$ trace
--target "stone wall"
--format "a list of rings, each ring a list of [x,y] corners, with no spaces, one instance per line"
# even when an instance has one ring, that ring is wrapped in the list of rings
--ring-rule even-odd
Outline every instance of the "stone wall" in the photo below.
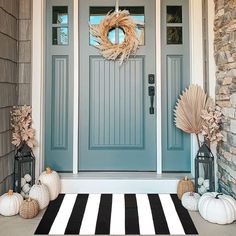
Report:
[[[31,67],[30,69],[31,54],[30,50],[31,46],[31,0],[0,0],[0,194],[6,191],[11,185],[12,187],[14,159],[14,147],[11,143],[10,111],[14,105],[23,104],[30,104],[31,96]]]
[[[224,193],[230,194],[236,198],[236,0],[215,0],[215,59],[217,67],[216,78],[216,103],[222,108],[224,116],[225,116],[223,126],[224,142],[218,146],[218,166],[219,188]]]

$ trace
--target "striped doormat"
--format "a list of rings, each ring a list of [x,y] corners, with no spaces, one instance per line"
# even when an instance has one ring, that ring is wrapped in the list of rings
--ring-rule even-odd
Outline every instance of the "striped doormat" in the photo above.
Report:
[[[144,235],[167,234],[175,235],[198,234],[198,233],[187,210],[181,204],[181,202],[175,194],[60,194],[56,200],[51,201],[44,215],[34,234],[64,235],[68,234],[91,235],[103,234],[112,235]]]

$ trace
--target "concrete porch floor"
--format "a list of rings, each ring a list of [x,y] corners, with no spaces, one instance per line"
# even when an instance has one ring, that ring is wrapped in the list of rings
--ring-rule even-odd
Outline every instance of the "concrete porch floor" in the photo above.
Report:
[[[36,229],[41,218],[42,218],[44,211],[41,211],[38,216],[33,219],[28,220],[24,219],[19,216],[7,217],[0,216],[0,236],[33,236]],[[208,236],[212,235],[217,236],[235,236],[236,234],[236,220],[233,224],[227,225],[221,225],[213,224],[209,223],[202,218],[201,217],[198,212],[190,212],[190,214],[199,233],[199,236]]]

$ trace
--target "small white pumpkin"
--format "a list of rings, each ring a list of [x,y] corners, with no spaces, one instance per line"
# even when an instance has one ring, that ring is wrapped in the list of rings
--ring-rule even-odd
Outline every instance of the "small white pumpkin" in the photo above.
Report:
[[[26,195],[22,190],[20,193],[23,198],[27,197],[26,196]]]
[[[212,223],[223,224],[229,224],[236,220],[236,201],[230,196],[224,194],[220,194],[216,192],[208,192],[203,195],[200,199],[198,205],[200,215],[206,220]]]
[[[21,178],[21,189],[26,183],[26,182],[25,178]]]
[[[19,212],[20,205],[21,205],[23,201],[23,197],[18,193],[14,193],[13,190],[9,190],[8,193],[3,194],[0,198],[0,214],[4,216],[12,216],[18,214]]]
[[[38,184],[33,185],[31,189],[30,188],[29,196],[30,198],[38,201],[40,210],[43,209],[48,206],[50,199],[49,191],[46,185],[42,184],[39,180]]]
[[[200,198],[200,195],[197,193],[191,192],[188,192],[184,193],[181,199],[182,204],[187,210],[194,211],[198,211],[198,202]]]
[[[203,183],[203,186],[208,190],[209,190],[210,182],[209,184],[209,179],[205,179]]]
[[[55,200],[59,194],[60,193],[61,185],[60,178],[57,172],[48,167],[47,169],[46,167],[46,171],[42,172],[39,178],[39,179],[43,185],[44,183],[48,188],[50,196],[50,200]]]
[[[31,182],[32,178],[31,175],[27,174],[24,175],[24,179],[25,179],[27,183]]]
[[[198,188],[198,193],[202,195],[207,192],[207,190],[202,184],[202,186]]]
[[[198,185],[201,186],[203,184],[204,180],[204,178],[203,177],[199,177],[198,180]]]
[[[29,193],[30,189],[30,185],[27,183],[22,187],[22,191],[26,194]]]

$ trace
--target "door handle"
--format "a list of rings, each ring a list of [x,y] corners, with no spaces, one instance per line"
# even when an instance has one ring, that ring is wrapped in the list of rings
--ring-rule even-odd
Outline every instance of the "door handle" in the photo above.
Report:
[[[153,86],[149,86],[148,89],[148,93],[150,97],[150,105],[149,112],[150,114],[154,114],[154,105],[153,107],[154,103],[155,89],[155,87]]]

